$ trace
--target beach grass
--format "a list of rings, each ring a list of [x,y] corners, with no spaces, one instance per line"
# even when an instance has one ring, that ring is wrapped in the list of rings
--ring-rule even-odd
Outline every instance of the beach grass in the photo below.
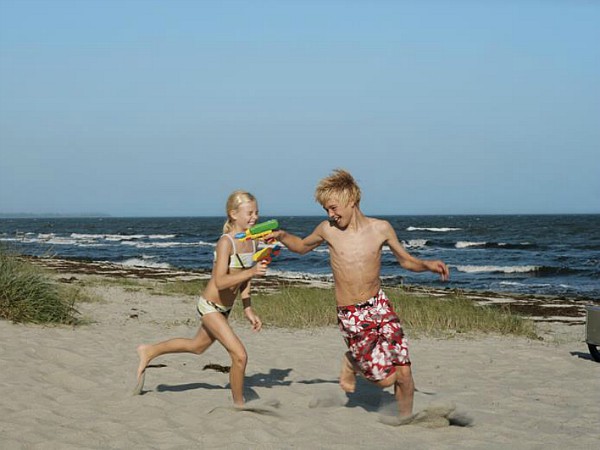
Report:
[[[0,318],[18,322],[69,324],[78,324],[77,311],[74,305],[83,298],[80,290],[72,286],[63,286],[54,280],[43,270],[13,255],[5,248],[0,248]]]
[[[446,337],[458,334],[483,333],[509,334],[533,338],[537,336],[533,321],[494,307],[479,305],[459,294],[454,294],[441,298],[431,296],[417,295],[398,289],[388,289],[387,293],[396,311],[402,319],[404,328],[412,335],[421,335]],[[267,326],[297,329],[312,328],[337,325],[335,302],[333,289],[301,287],[285,287],[276,292],[255,294],[252,298],[253,307]],[[232,318],[243,321],[243,312],[241,306],[233,309]]]
[[[149,296],[159,295],[195,297],[201,294],[207,283],[207,279],[180,280],[174,279],[158,280],[100,275],[85,279],[74,285],[62,285],[55,280],[61,274],[43,269],[0,249],[0,317],[18,322],[55,323],[78,323],[75,305],[80,302],[91,301],[86,286],[107,285],[117,286],[126,291],[147,292]],[[536,329],[533,321],[513,313],[505,308],[479,305],[459,292],[452,292],[441,297],[390,287],[386,291],[406,330],[412,337],[421,335],[447,337],[459,334],[493,333],[514,335],[537,338]],[[252,296],[253,307],[266,327],[302,329],[337,326],[337,321],[333,287],[298,286],[282,280],[274,289],[256,289]],[[244,321],[243,310],[239,301],[232,313],[232,319]]]
[[[451,337],[460,334],[495,333],[537,338],[536,328],[533,321],[498,307],[479,305],[459,292],[454,292],[442,297],[411,292],[400,288],[386,288],[387,294],[402,320],[405,329],[412,337],[421,336]],[[252,296],[253,309],[261,318],[266,327],[273,327],[293,329],[310,329],[322,327],[337,326],[337,320],[333,288],[298,286],[284,282],[276,289],[255,291]],[[207,283],[207,279],[193,280],[168,280],[159,282],[154,280],[111,278],[102,277],[95,282],[121,286],[126,289],[145,289],[151,295],[182,295],[192,297],[200,295]],[[238,301],[231,314],[233,320],[244,321],[243,309]]]

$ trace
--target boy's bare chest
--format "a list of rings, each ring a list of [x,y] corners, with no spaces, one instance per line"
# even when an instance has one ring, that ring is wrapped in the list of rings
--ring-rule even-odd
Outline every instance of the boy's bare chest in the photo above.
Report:
[[[363,260],[377,257],[380,253],[383,242],[378,236],[372,233],[349,233],[344,235],[332,236],[328,242],[332,259],[333,258],[351,262],[358,259]]]

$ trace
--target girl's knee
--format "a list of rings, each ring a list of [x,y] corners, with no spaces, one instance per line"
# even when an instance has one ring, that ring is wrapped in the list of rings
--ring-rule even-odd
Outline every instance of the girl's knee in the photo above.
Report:
[[[232,358],[232,363],[233,365],[237,365],[239,367],[245,367],[247,363],[248,359],[247,352],[243,349],[242,349],[230,352],[231,360]]]

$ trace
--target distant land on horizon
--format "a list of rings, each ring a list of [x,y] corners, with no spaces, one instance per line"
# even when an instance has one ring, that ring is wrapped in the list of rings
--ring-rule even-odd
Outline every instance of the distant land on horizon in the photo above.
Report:
[[[122,216],[105,213],[7,213],[0,212],[0,219],[43,219],[72,218],[103,218],[122,219],[149,218],[167,218],[180,217],[191,218],[195,217],[204,218],[220,217],[222,216],[207,215],[203,216],[199,215],[142,215]],[[570,213],[563,213],[549,212],[547,213],[466,213],[444,214],[381,214],[371,213],[365,215],[375,217],[420,216],[553,216],[586,215],[600,215],[600,212]],[[323,217],[322,215],[308,214],[270,214],[269,217]]]
[[[93,218],[97,217],[101,218],[114,217],[109,214],[103,213],[74,213],[70,214],[52,213],[0,213],[0,218]]]

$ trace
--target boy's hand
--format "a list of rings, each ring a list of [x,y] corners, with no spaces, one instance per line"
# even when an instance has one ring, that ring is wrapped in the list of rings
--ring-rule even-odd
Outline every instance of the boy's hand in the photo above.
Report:
[[[251,307],[248,307],[243,310],[247,319],[251,324],[252,326],[252,330],[257,332],[261,330],[262,326],[262,322],[258,316],[254,313]]]
[[[433,261],[426,261],[426,265],[429,271],[440,274],[442,281],[447,281],[449,278],[449,270],[447,266],[443,261],[439,260]]]
[[[267,243],[268,243],[279,240],[279,238],[283,232],[283,230],[275,230],[270,233],[262,237],[262,241],[263,240]]]

